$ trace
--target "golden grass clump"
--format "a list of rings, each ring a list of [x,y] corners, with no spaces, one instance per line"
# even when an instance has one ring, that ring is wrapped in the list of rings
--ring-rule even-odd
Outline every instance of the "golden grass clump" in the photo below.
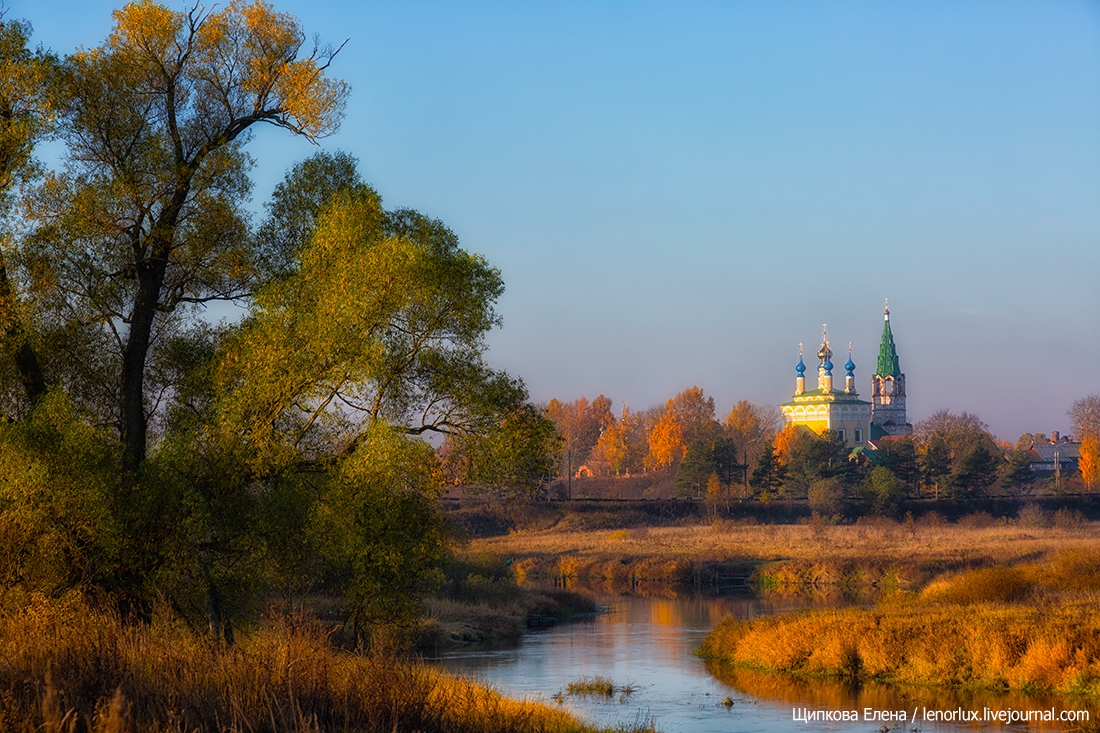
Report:
[[[492,690],[419,663],[384,656],[340,651],[332,646],[324,629],[307,617],[289,611],[271,613],[261,628],[244,635],[240,645],[229,647],[196,636],[164,617],[143,625],[123,625],[115,616],[71,598],[56,602],[34,595],[0,598],[0,708],[0,730],[15,733],[67,733],[84,730],[94,733],[200,733],[228,731],[443,731],[592,731],[562,710],[536,702],[507,699]]]
[[[757,669],[888,682],[1047,691],[1100,697],[1100,617],[1094,585],[1100,554],[1073,548],[1057,554],[1050,562],[1033,566],[981,568],[947,576],[932,583],[919,595],[889,595],[874,608],[813,610],[747,621],[725,618],[706,639],[700,654]]]

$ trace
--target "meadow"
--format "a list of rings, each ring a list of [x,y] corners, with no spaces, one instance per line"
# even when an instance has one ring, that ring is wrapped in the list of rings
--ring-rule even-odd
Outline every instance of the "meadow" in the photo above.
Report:
[[[1097,530],[1100,525],[1077,510],[1045,510],[1027,502],[998,517],[983,511],[955,515],[953,520],[934,510],[896,520],[870,516],[846,523],[815,516],[784,519],[782,510],[771,513],[769,522],[752,515],[735,518],[711,518],[690,512],[690,502],[664,510],[609,506],[554,513],[548,509],[514,507],[507,521],[469,520],[471,527],[491,530],[468,541],[467,551],[493,554],[511,560],[518,574],[547,577],[658,580],[704,586],[727,578],[747,581],[759,588],[844,586],[920,588],[941,574],[993,566],[1010,565],[1028,559],[1051,556],[1066,549],[1098,547]]]

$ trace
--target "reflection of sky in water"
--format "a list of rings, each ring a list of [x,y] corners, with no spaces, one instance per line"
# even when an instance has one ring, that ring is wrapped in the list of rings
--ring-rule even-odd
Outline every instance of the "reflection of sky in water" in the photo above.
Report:
[[[735,670],[693,657],[708,630],[727,613],[749,618],[793,608],[797,602],[771,599],[739,598],[655,598],[623,597],[601,598],[612,610],[606,615],[529,634],[518,641],[460,649],[444,654],[441,663],[452,671],[469,674],[511,696],[532,698],[553,703],[551,698],[579,677],[606,676],[617,685],[631,684],[638,688],[632,695],[608,699],[565,695],[564,705],[598,723],[609,725],[653,718],[659,731],[673,732],[788,731],[879,731],[882,723],[794,722],[793,708],[816,710],[905,710],[908,717],[916,705],[938,710],[1020,709],[1079,708],[1068,701],[919,688],[866,685],[859,689],[837,682],[793,680],[785,677]],[[923,731],[957,731],[989,728],[1002,731],[1045,731],[1059,728],[1036,725],[956,725],[925,722],[916,727]],[[911,723],[888,723],[891,731],[909,731]],[[728,695],[735,702],[729,709],[721,703]]]

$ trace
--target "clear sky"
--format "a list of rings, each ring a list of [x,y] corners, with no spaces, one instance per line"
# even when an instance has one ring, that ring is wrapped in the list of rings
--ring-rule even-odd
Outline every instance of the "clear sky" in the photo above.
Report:
[[[740,398],[774,405],[792,397],[799,341],[815,353],[824,322],[837,355],[852,341],[858,388],[867,399],[882,329],[883,301],[887,296],[913,424],[941,408],[976,413],[1003,440],[1028,432],[1068,431],[1071,401],[1100,390],[1100,2],[1081,0],[714,2],[336,2],[292,0],[273,5],[298,17],[308,35],[346,45],[331,67],[354,87],[343,128],[320,147],[353,153],[388,207],[411,207],[447,222],[468,250],[481,253],[502,270],[508,290],[498,304],[505,326],[490,337],[490,363],[524,378],[535,401],[605,395],[634,409],[650,407],[695,384],[715,398],[721,419]],[[6,0],[8,16],[31,20],[37,41],[59,52],[100,44],[111,28],[112,1]],[[257,208],[290,166],[315,148],[270,128],[253,141]]]

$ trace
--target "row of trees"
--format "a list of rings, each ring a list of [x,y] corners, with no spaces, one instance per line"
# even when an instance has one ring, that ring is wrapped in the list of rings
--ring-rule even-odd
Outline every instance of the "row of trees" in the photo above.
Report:
[[[638,472],[665,472],[675,476],[675,488],[681,495],[706,496],[717,502],[772,497],[808,498],[823,511],[835,512],[841,499],[864,495],[884,511],[896,506],[903,496],[966,500],[994,491],[1022,491],[1034,485],[1029,449],[1032,442],[1046,442],[1045,436],[1023,435],[1015,446],[999,443],[977,415],[942,410],[917,424],[914,435],[882,442],[872,454],[854,455],[832,432],[817,436],[805,428],[782,427],[778,410],[741,400],[722,423],[715,419],[714,402],[696,386],[675,396],[664,405],[635,413],[624,407],[618,419],[611,413],[611,401],[602,395],[591,403],[584,397],[568,404],[553,400],[543,410],[556,427],[569,458],[560,462],[560,475],[582,468],[591,474],[620,476]],[[1089,490],[1096,482],[1097,425],[1100,414],[1100,397],[1090,396],[1076,401],[1070,411],[1074,432],[1080,437],[1080,479]]]
[[[559,463],[559,475],[563,476],[582,468],[592,475],[621,476],[650,472],[680,471],[685,462],[691,466],[700,459],[711,460],[716,451],[724,456],[724,465],[754,459],[765,441],[780,427],[779,410],[769,406],[760,406],[744,400],[737,404],[722,423],[716,419],[714,400],[696,386],[679,393],[662,405],[642,411],[631,411],[625,404],[618,418],[613,413],[611,400],[602,395],[591,402],[582,397],[573,402],[564,403],[555,399],[543,407],[544,414],[551,420],[562,438],[563,459]]]
[[[409,209],[387,210],[345,154],[318,154],[291,170],[266,205],[266,217],[255,227],[245,207],[250,193],[248,140],[262,122],[314,141],[336,132],[343,115],[348,86],[327,73],[339,50],[306,42],[297,20],[260,1],[178,12],[145,0],[116,11],[114,29],[103,43],[62,56],[28,49],[29,24],[0,17],[0,197],[4,222],[0,267],[0,571],[3,585],[48,594],[92,592],[112,600],[129,618],[147,615],[153,598],[166,598],[181,615],[232,638],[232,618],[273,588],[300,589],[322,584],[342,597],[358,627],[412,616],[446,552],[446,537],[432,500],[447,477],[426,435],[448,435],[464,449],[467,479],[511,480],[541,474],[554,430],[528,403],[523,382],[486,365],[484,335],[500,322],[493,306],[504,289],[499,270],[465,249],[442,223]],[[238,323],[214,325],[204,318],[204,306],[215,301],[235,302],[248,312]],[[34,160],[35,145],[50,139],[65,150],[56,168]]]

